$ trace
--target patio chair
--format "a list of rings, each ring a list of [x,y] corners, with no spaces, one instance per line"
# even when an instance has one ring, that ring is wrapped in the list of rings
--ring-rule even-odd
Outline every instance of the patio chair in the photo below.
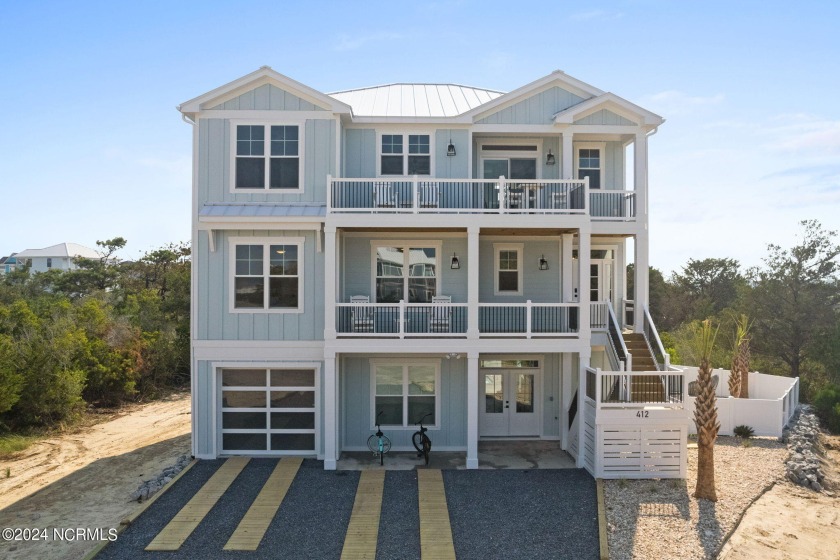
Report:
[[[439,190],[436,184],[420,184],[418,190],[419,202],[420,208],[437,208],[439,205]]]
[[[353,332],[360,333],[371,333],[375,332],[375,309],[369,305],[370,300],[368,296],[351,296],[350,301],[351,305],[351,315]]]
[[[387,183],[376,183],[373,187],[374,206],[380,208],[396,208],[396,194],[391,184]]]
[[[451,326],[452,307],[448,305],[440,305],[451,303],[451,296],[432,296],[432,306],[429,312],[429,327],[428,332],[433,333],[446,333],[450,332]]]

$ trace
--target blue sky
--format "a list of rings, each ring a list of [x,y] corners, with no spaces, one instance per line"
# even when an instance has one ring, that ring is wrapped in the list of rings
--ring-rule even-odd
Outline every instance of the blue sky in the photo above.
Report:
[[[767,243],[794,244],[801,219],[817,218],[829,229],[840,230],[840,42],[837,38],[840,2],[711,1],[511,2],[446,1],[442,2],[239,2],[4,2],[0,7],[0,103],[6,110],[0,141],[0,177],[4,210],[0,225],[0,255],[70,240],[93,247],[95,240],[123,236],[130,241],[122,256],[130,259],[163,244],[190,238],[191,131],[174,106],[265,65],[324,92],[392,82],[450,82],[509,91],[558,69],[661,114],[668,120],[650,141],[651,264],[666,271],[680,268],[689,258],[734,257],[746,265],[759,264]]]

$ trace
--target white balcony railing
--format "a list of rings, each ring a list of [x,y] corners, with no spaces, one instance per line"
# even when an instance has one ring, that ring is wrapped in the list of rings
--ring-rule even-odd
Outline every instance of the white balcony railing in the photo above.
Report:
[[[684,371],[673,368],[669,371],[637,372],[624,371],[618,372],[602,371],[596,368],[586,368],[586,396],[594,401],[598,409],[609,408],[642,408],[653,405],[658,408],[683,410],[685,408],[686,386]]]
[[[468,305],[463,303],[414,304],[402,302],[396,303],[336,303],[336,334],[340,337],[397,338],[426,337],[466,337],[468,330]],[[480,303],[478,311],[478,334],[482,337],[509,337],[528,338],[551,337],[576,337],[579,330],[579,303],[534,303],[527,301],[519,304]]]
[[[589,201],[590,212],[592,219],[597,220],[610,221],[614,220],[625,221],[634,220],[636,216],[636,192],[631,190],[590,190]]]

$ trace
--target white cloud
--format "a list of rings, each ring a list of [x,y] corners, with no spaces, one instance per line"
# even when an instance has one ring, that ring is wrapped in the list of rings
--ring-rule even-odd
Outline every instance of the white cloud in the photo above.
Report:
[[[345,34],[338,35],[338,43],[334,48],[338,51],[347,51],[359,49],[367,44],[376,42],[397,40],[404,39],[404,35],[398,33],[382,31],[365,35],[357,35],[353,36]]]

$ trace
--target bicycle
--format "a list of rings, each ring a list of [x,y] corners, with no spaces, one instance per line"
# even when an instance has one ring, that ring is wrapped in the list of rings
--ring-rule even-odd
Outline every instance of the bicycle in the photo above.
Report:
[[[385,411],[380,411],[376,418],[376,433],[370,436],[367,441],[368,448],[373,452],[374,456],[379,456],[380,460],[380,465],[384,465],[384,455],[390,451],[391,447],[391,442],[389,438],[383,434],[380,427],[379,418],[383,413]]]
[[[428,413],[419,420],[415,425],[420,424],[420,430],[414,433],[412,437],[412,442],[418,453],[417,457],[424,456],[425,464],[427,467],[429,463],[429,454],[431,447],[431,441],[426,433],[429,429],[423,426],[423,421],[429,416],[433,415],[433,413]]]

